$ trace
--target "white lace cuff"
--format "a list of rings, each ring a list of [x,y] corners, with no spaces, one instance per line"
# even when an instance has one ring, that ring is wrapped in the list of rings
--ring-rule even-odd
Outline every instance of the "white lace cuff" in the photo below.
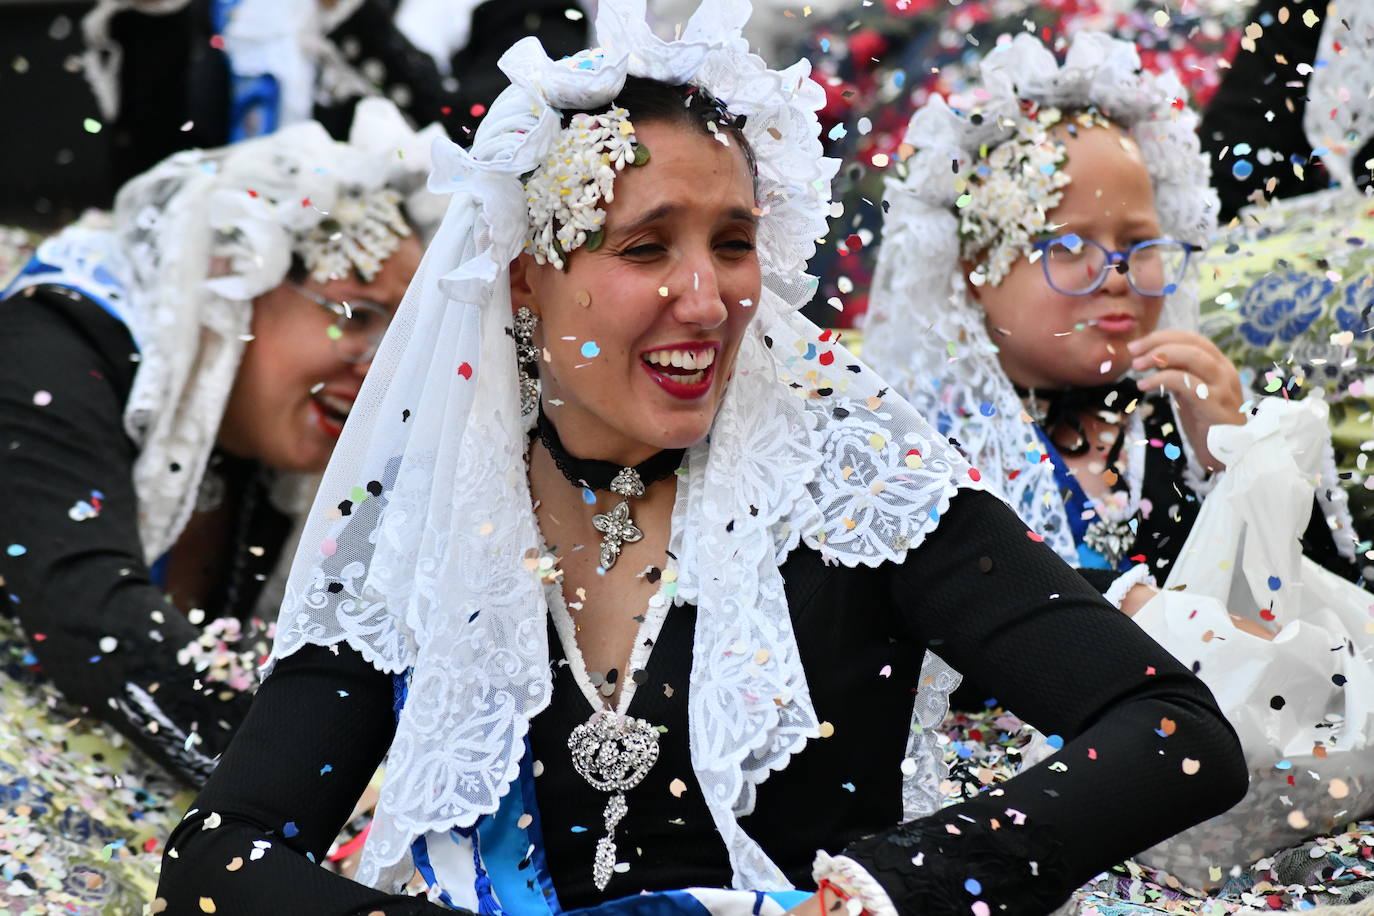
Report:
[[[862,905],[862,910],[871,916],[897,916],[897,910],[888,893],[878,881],[856,861],[843,855],[832,856],[820,849],[813,863],[812,877],[817,884],[825,880]]]
[[[1104,598],[1120,610],[1125,597],[1133,587],[1139,584],[1144,584],[1157,587],[1157,584],[1147,564],[1142,563],[1136,565],[1116,578],[1104,594]]]

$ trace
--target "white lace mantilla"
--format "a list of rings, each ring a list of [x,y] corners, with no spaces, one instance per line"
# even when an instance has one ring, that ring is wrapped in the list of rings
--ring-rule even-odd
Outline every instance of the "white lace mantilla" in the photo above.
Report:
[[[598,12],[599,53],[577,56],[588,68],[549,61],[531,38],[518,43],[501,61],[514,84],[492,105],[470,152],[439,143],[431,186],[456,194],[363,387],[306,527],[281,615],[274,659],[307,645],[347,642],[383,672],[412,672],[359,879],[389,889],[409,874],[408,851],[415,836],[467,826],[494,810],[516,775],[530,719],[550,701],[547,600],[535,569],[541,548],[524,466],[529,422],[520,418],[507,267],[527,236],[521,176],[544,158],[559,127],[558,106],[587,110],[610,103],[628,73],[697,84],[748,118],[746,133],[759,158],[760,250],[765,286],[709,439],[689,449],[674,511],[670,548],[678,560],[678,600],[698,607],[688,718],[693,769],[729,853],[736,887],[783,889],[787,879],[736,820],[753,806],[755,787],[819,733],[778,566],[803,541],[832,562],[853,566],[900,561],[930,533],[959,487],[978,486],[964,461],[914,410],[835,340],[796,313],[815,286],[801,271],[824,229],[834,162],[820,158],[816,112],[824,99],[803,64],[773,72],[747,50],[738,32],[749,12],[744,0],[708,0],[675,43],[659,41],[644,24],[643,0],[606,0]],[[939,757],[918,743],[918,770],[937,784]],[[927,681],[932,695],[952,685],[942,672]],[[924,724],[944,699],[922,696]]]
[[[1196,136],[1197,116],[1183,103],[1185,92],[1175,75],[1143,72],[1135,46],[1102,33],[1086,32],[1076,35],[1062,67],[1034,37],[1022,34],[991,52],[980,65],[983,91],[967,100],[933,97],[912,117],[904,141],[916,149],[901,174],[888,178],[883,238],[865,329],[865,358],[925,415],[953,440],[993,486],[1000,488],[1014,509],[1065,561],[1078,564],[1076,548],[1045,448],[1001,364],[979,307],[968,295],[961,262],[956,180],[977,165],[982,147],[994,148],[1018,121],[1020,99],[1068,109],[1093,105],[1128,130],[1140,147],[1152,180],[1162,232],[1169,237],[1203,243],[1214,226],[1218,199],[1206,182],[1210,173]],[[1197,330],[1198,313],[1197,277],[1190,275],[1166,301],[1159,327]],[[968,115],[975,105],[982,115],[976,122]],[[1136,475],[1143,462],[1130,462]]]
[[[1368,174],[1370,167],[1363,162],[1354,162],[1354,157],[1374,135],[1374,5],[1367,0],[1336,0],[1328,6],[1304,110],[1304,130],[1309,143],[1323,159],[1330,174],[1342,187],[1352,188],[1355,174]]]

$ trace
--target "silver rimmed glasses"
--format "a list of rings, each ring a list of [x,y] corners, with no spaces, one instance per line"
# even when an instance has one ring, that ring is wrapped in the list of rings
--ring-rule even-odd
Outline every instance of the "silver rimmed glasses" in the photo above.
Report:
[[[1095,292],[1105,283],[1110,269],[1125,274],[1129,287],[1141,296],[1156,297],[1173,293],[1185,277],[1190,257],[1201,247],[1185,242],[1161,238],[1151,239],[1137,243],[1124,250],[1114,251],[1073,233],[1034,243],[1033,249],[1039,252],[1044,275],[1051,288],[1064,295],[1082,296]]]
[[[354,300],[338,302],[297,284],[287,284],[291,290],[314,302],[334,316],[334,320],[326,332],[339,358],[350,363],[364,363],[373,359],[391,320],[391,313],[381,305],[365,300]]]

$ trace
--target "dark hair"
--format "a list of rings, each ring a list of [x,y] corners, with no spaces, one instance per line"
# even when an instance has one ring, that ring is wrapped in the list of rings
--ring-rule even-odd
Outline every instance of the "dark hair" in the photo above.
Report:
[[[743,131],[746,117],[730,112],[723,102],[701,88],[691,84],[671,84],[647,77],[628,76],[612,104],[624,108],[634,123],[664,122],[695,128],[705,135],[723,131],[741,149],[752,179],[757,183],[757,168],[755,154]],[[606,109],[595,110],[570,110],[563,113],[562,123],[566,127],[576,113],[599,114]]]

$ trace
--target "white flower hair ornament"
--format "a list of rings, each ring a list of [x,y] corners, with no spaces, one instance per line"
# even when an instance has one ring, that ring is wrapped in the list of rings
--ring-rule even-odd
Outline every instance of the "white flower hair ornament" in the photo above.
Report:
[[[717,140],[731,143],[738,128],[753,153],[761,292],[749,322],[708,437],[686,450],[668,546],[677,577],[669,601],[697,606],[686,728],[694,773],[741,888],[784,889],[788,879],[738,822],[753,806],[755,788],[819,732],[778,566],[800,542],[848,566],[899,560],[923,541],[959,487],[976,485],[963,460],[871,371],[797,311],[816,288],[804,267],[826,229],[835,161],[822,158],[817,113],[825,98],[804,61],[776,72],[750,51],[740,31],[751,10],[747,0],[705,0],[675,42],[658,39],[645,23],[645,0],[601,0],[596,19],[597,48],[554,62],[533,37],[518,42],[499,61],[513,83],[492,104],[467,151],[445,140],[436,143],[430,188],[453,193],[448,212],[377,354],[307,520],[281,612],[274,659],[303,647],[346,641],[382,672],[411,673],[359,879],[389,889],[413,873],[410,853],[418,837],[451,844],[451,829],[482,828],[521,772],[530,720],[548,705],[552,689],[547,621],[561,600],[536,573],[544,553],[525,471],[532,417],[522,417],[513,332],[510,264],[525,250],[553,265],[594,244],[616,178],[636,160],[635,111],[615,107],[628,77],[653,79],[718,101]],[[935,810],[939,799],[935,735],[946,687],[958,679],[932,667],[927,673],[909,755],[914,759],[909,817]],[[449,887],[458,905],[477,907],[470,888]]]
[[[968,284],[999,284],[1017,258],[1031,253],[1031,244],[1050,227],[1048,217],[1067,184],[1062,147],[1049,132],[1069,111],[1093,123],[1104,118],[1123,129],[1139,147],[1152,183],[1163,235],[1202,244],[1214,228],[1219,202],[1208,184],[1209,168],[1196,136],[1197,115],[1187,106],[1185,92],[1175,74],[1144,72],[1134,45],[1095,31],[1076,34],[1062,66],[1040,41],[1024,33],[998,46],[980,63],[981,84],[953,101],[934,95],[910,120],[904,142],[915,150],[887,181],[887,211],[865,333],[865,358],[958,444],[973,464],[994,480],[1006,481],[1011,505],[1068,561],[1076,562],[1076,550],[1059,500],[1041,498],[1054,487],[1052,464],[1039,459],[1044,450],[1030,422],[1017,423],[1025,408],[1000,365],[980,307],[968,294]],[[1166,299],[1159,326],[1196,330],[1198,317],[1197,279],[1190,275]]]
[[[597,250],[604,235],[605,212],[599,203],[614,201],[614,179],[628,165],[643,165],[649,161],[649,149],[637,140],[627,111],[615,106],[604,114],[592,115],[581,112],[574,115],[569,126],[561,132],[556,147],[525,184],[531,233],[526,246],[539,264],[548,263],[565,270],[567,254],[586,244],[589,250]]]

